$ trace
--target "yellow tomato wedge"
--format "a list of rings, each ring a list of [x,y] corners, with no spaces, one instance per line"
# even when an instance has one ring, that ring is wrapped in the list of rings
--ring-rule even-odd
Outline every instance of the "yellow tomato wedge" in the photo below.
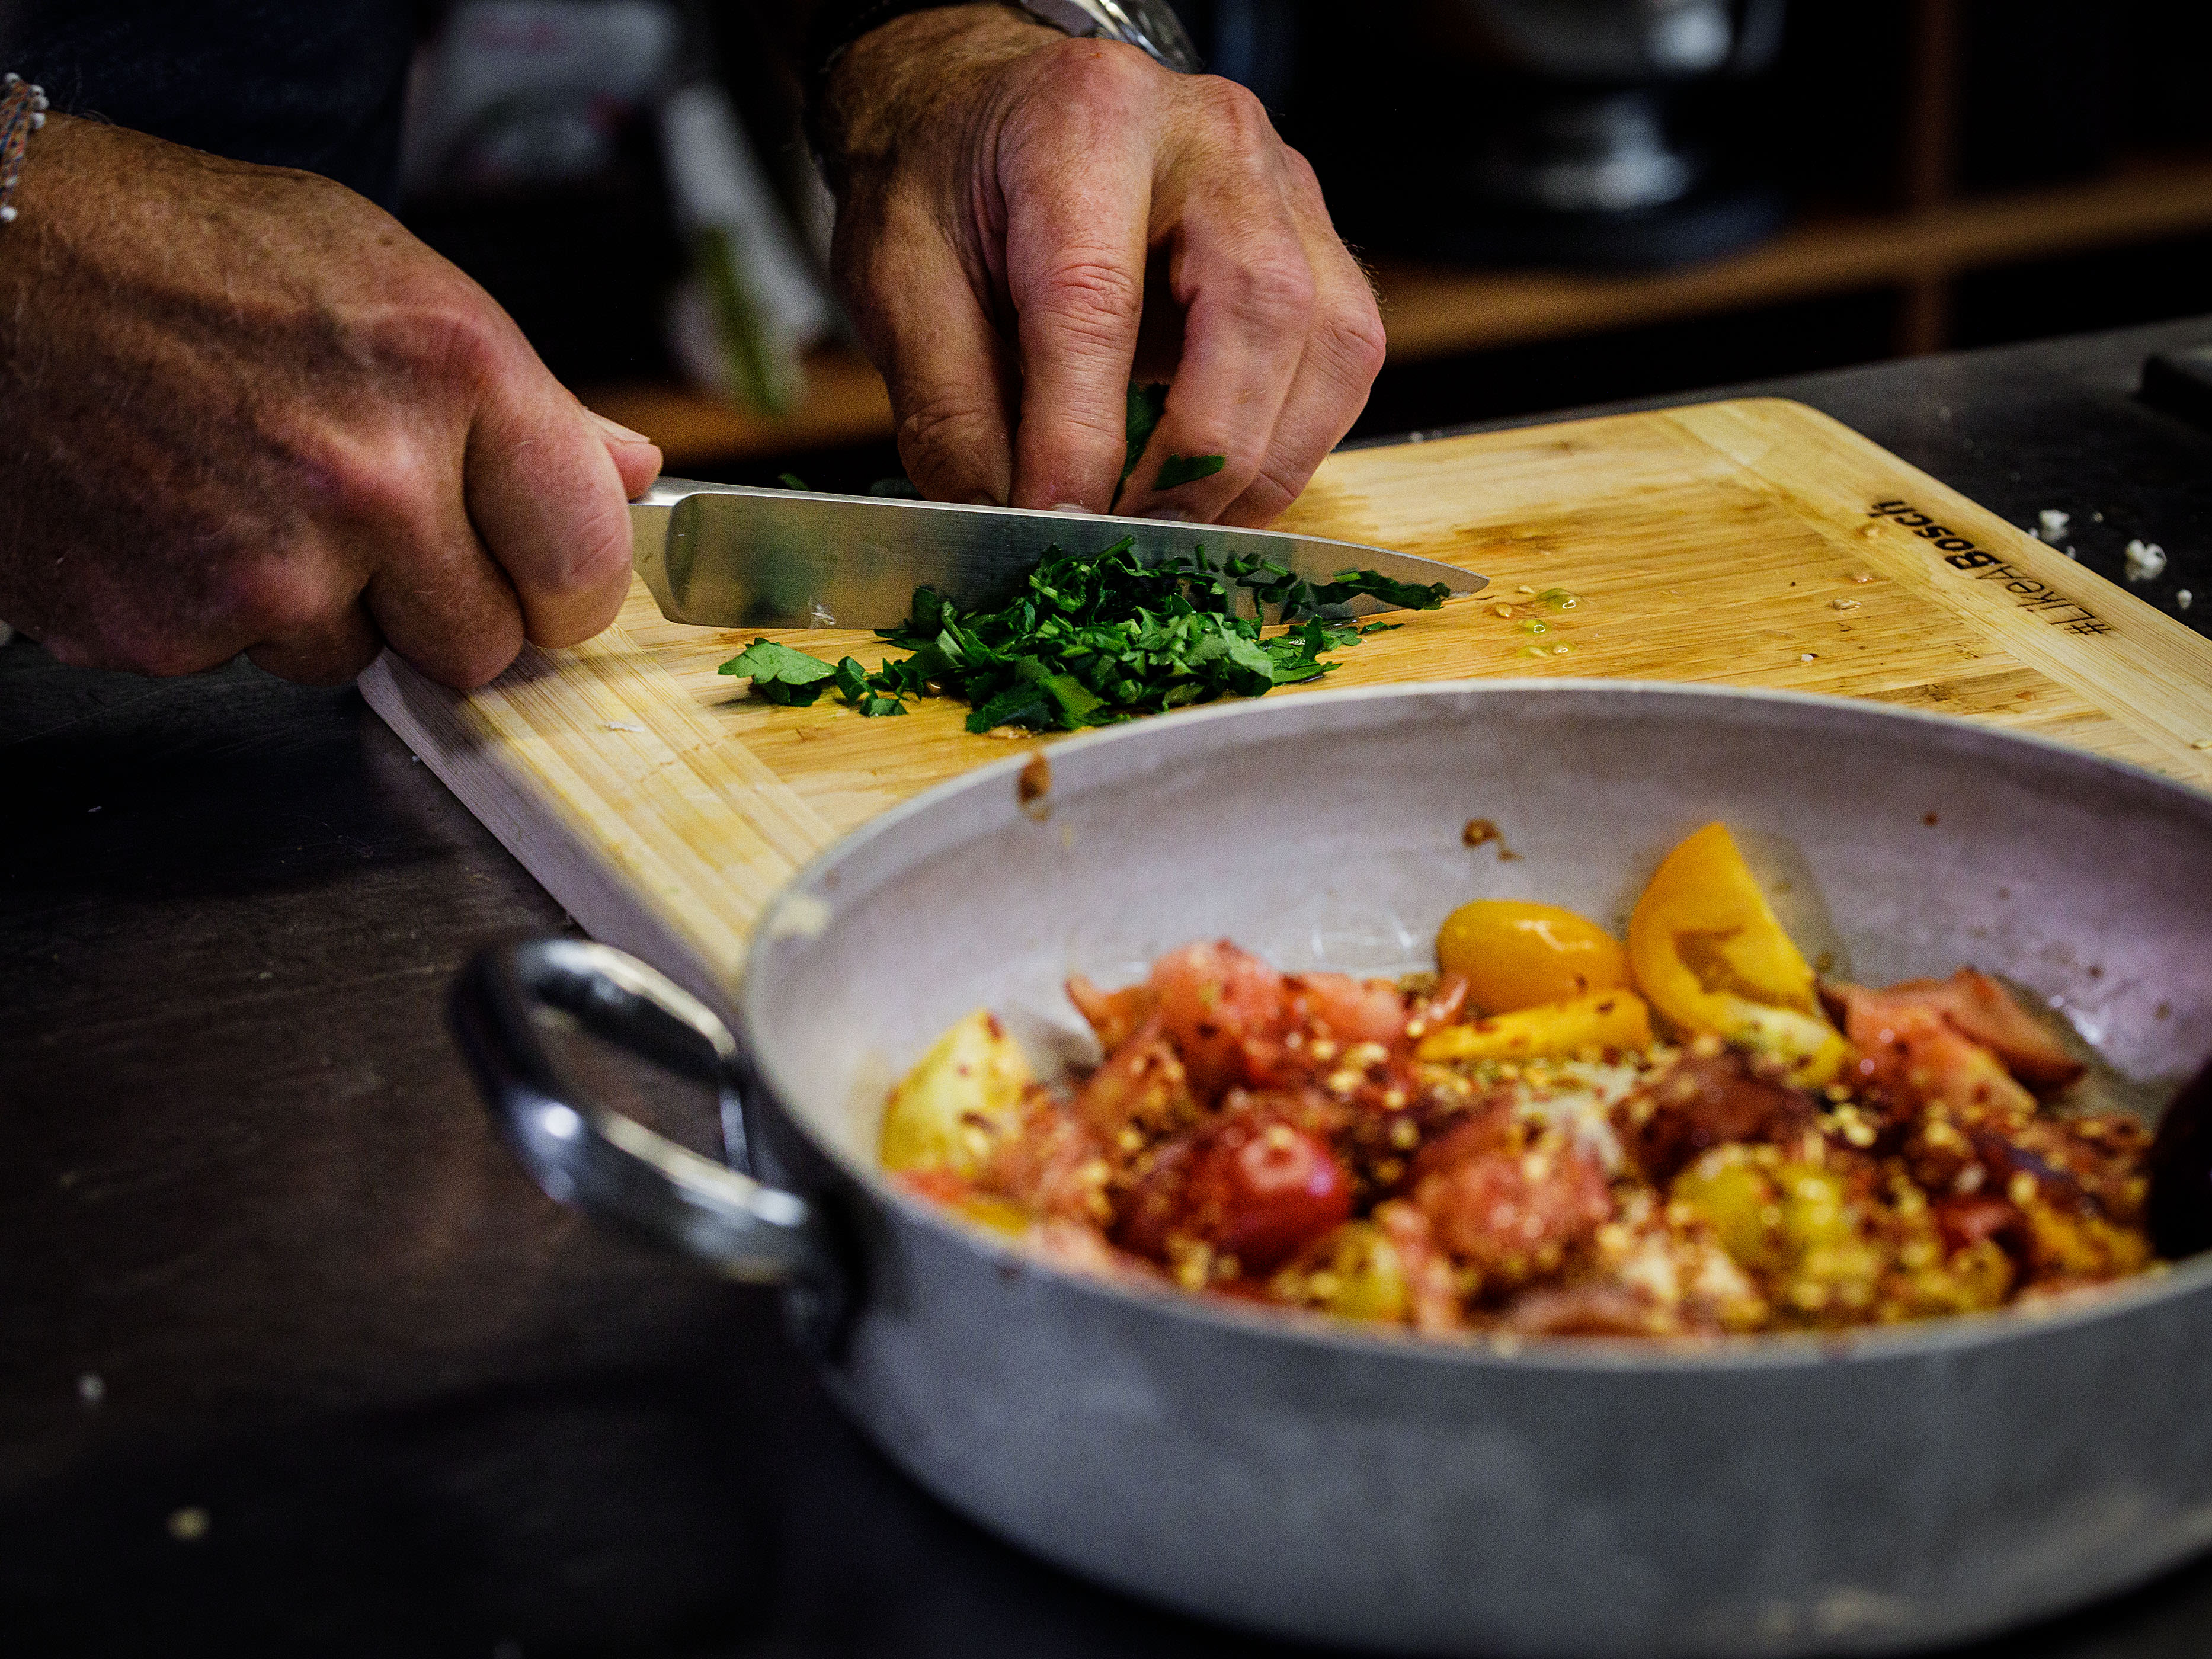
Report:
[[[967,1178],[975,1176],[995,1147],[1018,1123],[1024,1094],[1035,1079],[1021,1050],[992,1013],[980,1008],[949,1029],[892,1092],[881,1130],[880,1154],[884,1168],[894,1172],[943,1167]]]
[[[1310,1270],[1291,1269],[1278,1279],[1278,1292],[1288,1300],[1301,1301],[1340,1317],[1372,1322],[1404,1323],[1411,1317],[1413,1297],[1402,1256],[1383,1228],[1369,1220],[1343,1223],[1311,1249]]]
[[[1417,1052],[1420,1060],[1441,1062],[1477,1060],[1517,1060],[1574,1056],[1588,1049],[1626,1049],[1649,1047],[1652,1036],[1647,1004],[1633,992],[1618,988],[1478,1018],[1471,1023],[1441,1027],[1422,1039]]]
[[[1593,922],[1559,907],[1520,901],[1479,899],[1454,910],[1440,928],[1436,946],[1440,971],[1465,978],[1472,1006],[1492,1013],[1553,1003],[1630,985],[1629,963],[1621,945]]]
[[[1716,822],[1697,831],[1674,848],[1655,873],[1631,917],[1628,952],[1636,983],[1658,1010],[1688,1032],[1717,1036],[1786,1063],[1797,1084],[1814,1086],[1833,1079],[1849,1055],[1848,1044],[1819,1011],[1814,970],[1781,927],[1725,826]]]

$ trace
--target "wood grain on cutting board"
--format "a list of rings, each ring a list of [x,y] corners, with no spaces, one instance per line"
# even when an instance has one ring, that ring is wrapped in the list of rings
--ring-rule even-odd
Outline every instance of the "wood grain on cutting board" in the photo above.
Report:
[[[1784,400],[1738,400],[1334,455],[1279,526],[1443,559],[1490,576],[1488,589],[1346,649],[1320,687],[1511,676],[1642,678],[1834,693],[1961,716],[2069,743],[2212,787],[2212,643],[1814,410]],[[493,685],[465,696],[436,687],[387,654],[361,681],[369,702],[584,927],[712,992],[734,984],[753,918],[799,865],[840,835],[926,787],[1046,740],[969,736],[963,704],[924,699],[905,718],[865,720],[830,697],[805,710],[755,702],[715,669],[756,635],[668,623],[638,582],[613,629],[571,651],[531,651]],[[826,629],[771,635],[828,659],[880,656],[872,634]],[[1565,610],[1537,596],[1562,588],[1575,599]]]

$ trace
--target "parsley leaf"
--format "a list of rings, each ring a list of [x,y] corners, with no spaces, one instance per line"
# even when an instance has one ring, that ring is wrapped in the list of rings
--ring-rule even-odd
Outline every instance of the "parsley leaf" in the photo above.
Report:
[[[1225,467],[1225,456],[1219,454],[1188,458],[1171,453],[1160,468],[1153,486],[1156,490],[1170,489],[1220,472]]]
[[[811,487],[795,474],[788,471],[778,474],[780,482],[786,489],[795,491],[811,493]]]
[[[1168,387],[1161,384],[1139,385],[1133,380],[1127,389],[1126,411],[1126,451],[1121,478],[1125,483],[1140,459],[1148,441],[1164,413]]]
[[[814,657],[758,636],[741,653],[721,665],[717,672],[726,675],[751,677],[753,694],[774,704],[800,707],[811,706],[838,671]]]
[[[1411,609],[1436,609],[1452,592],[1448,584],[1421,585],[1399,581],[1371,570],[1343,571],[1330,583],[1315,585],[1313,591],[1316,602],[1321,605],[1339,605],[1360,597],[1373,597],[1395,606]]]
[[[841,659],[833,674],[841,699],[865,717],[902,716],[908,712],[898,697],[876,695],[863,665],[857,659],[848,656]]]

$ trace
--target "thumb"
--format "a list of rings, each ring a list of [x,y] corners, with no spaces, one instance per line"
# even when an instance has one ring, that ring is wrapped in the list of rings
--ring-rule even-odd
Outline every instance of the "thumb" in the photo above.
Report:
[[[660,450],[646,436],[587,408],[585,411],[601,433],[610,458],[613,460],[627,498],[635,499],[653,483],[662,471],[663,459]]]
[[[556,647],[574,644],[596,634],[616,617],[630,582],[631,537],[624,489],[603,428],[541,366],[517,336],[514,359],[488,380],[466,443],[463,492],[469,518],[487,551],[511,580],[532,643]]]

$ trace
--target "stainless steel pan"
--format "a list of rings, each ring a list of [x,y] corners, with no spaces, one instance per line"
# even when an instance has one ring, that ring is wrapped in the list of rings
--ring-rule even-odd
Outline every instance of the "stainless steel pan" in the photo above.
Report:
[[[883,1090],[945,1025],[979,1003],[1011,1012],[1034,1049],[1081,1041],[1055,988],[1073,970],[1114,983],[1176,943],[1225,934],[1287,966],[1386,970],[1420,958],[1442,915],[1476,895],[1539,896],[1617,922],[1666,848],[1711,817],[1734,825],[1801,941],[1867,983],[1981,965],[2051,999],[2118,1070],[2157,1091],[2212,1048],[2212,799],[2136,769],[1979,727],[1833,700],[1683,688],[1557,682],[1419,687],[1270,698],[1075,738],[1050,749],[1051,790],[1024,810],[1012,761],[945,786],[874,822],[811,866],[763,920],[729,1035],[709,1009],[602,945],[549,940],[480,962],[457,998],[463,1026],[520,1153],[546,1186],[740,1277],[791,1279],[797,1326],[838,1400],[919,1480],[1010,1540],[1093,1577],[1178,1607],[1285,1635],[1441,1653],[1658,1656],[1889,1651],[1986,1632],[2136,1582],[2212,1541],[2212,1261],[2195,1261],[2075,1306],[1818,1340],[1766,1337],[1698,1350],[1576,1340],[1461,1347],[1324,1328],[1062,1275],[890,1189],[872,1170]],[[573,1093],[537,1048],[536,1005],[558,1005],[721,1085],[749,1178],[675,1149]],[[1462,842],[1474,817],[1492,819],[1515,857]]]

